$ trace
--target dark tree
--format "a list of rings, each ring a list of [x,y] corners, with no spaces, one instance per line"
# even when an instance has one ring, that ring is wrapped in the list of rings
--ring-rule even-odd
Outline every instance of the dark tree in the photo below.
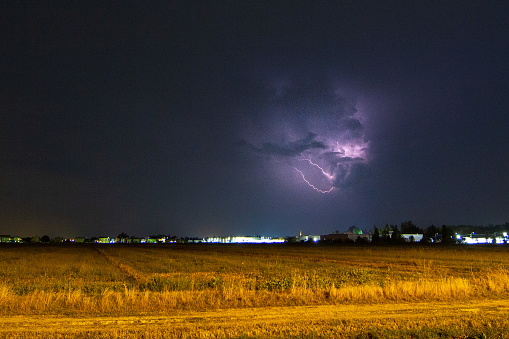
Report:
[[[423,230],[418,227],[410,221],[406,221],[401,223],[401,233],[408,234],[412,234],[423,233]]]
[[[388,224],[386,224],[384,228],[382,230],[381,234],[381,238],[382,242],[388,242],[390,239],[390,228]]]
[[[448,244],[455,243],[455,234],[453,229],[452,228],[445,225],[442,225],[442,233],[441,231],[442,238],[442,242]]]
[[[379,243],[380,241],[380,232],[376,226],[374,228],[374,232],[372,238],[372,242],[375,243]]]
[[[432,240],[436,242],[438,240],[440,232],[439,228],[433,225],[431,225],[425,230],[423,239],[426,239],[426,241],[429,241],[429,239],[434,239]]]
[[[50,237],[47,235],[45,235],[41,237],[41,242],[45,243],[49,243],[50,241]]]
[[[391,225],[392,229],[391,240],[393,242],[400,242],[403,240],[402,237],[401,233],[398,228],[397,225]]]

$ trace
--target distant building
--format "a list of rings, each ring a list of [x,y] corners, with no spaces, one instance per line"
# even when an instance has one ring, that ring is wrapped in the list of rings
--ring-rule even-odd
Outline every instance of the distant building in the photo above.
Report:
[[[497,233],[494,237],[494,242],[497,244],[508,244],[509,242],[508,233],[506,232],[501,233],[503,234],[499,234]]]
[[[11,242],[11,238],[10,235],[0,235],[0,243],[9,243]]]
[[[507,231],[501,233],[496,233],[492,235],[480,234],[473,233],[465,235],[456,234],[456,242],[464,244],[509,244],[509,239]]]
[[[419,242],[422,240],[423,236],[423,234],[419,234],[415,233],[417,234],[401,234],[402,239],[406,242]]]
[[[348,237],[349,242],[350,241],[357,242],[371,242],[373,236],[369,233],[364,233],[362,230],[355,226],[351,226],[345,233]]]
[[[460,236],[461,238],[461,242],[465,244],[489,244],[493,243],[493,239],[490,237],[484,234],[479,234],[471,233],[470,235],[464,236]]]
[[[4,235],[0,235],[0,243],[22,243],[23,241],[23,239],[21,237],[17,236]]]
[[[257,236],[241,236],[239,237],[212,237],[203,239],[198,242],[213,243],[253,243],[251,244],[260,243],[284,243],[286,239],[282,238],[263,237]],[[197,242],[196,240],[193,240],[193,242]]]
[[[320,236],[320,240],[327,242],[347,243],[358,242],[371,242],[372,238],[371,232],[367,233],[363,232],[361,229],[356,226],[350,226],[346,232],[340,233],[337,231],[334,233]]]
[[[361,235],[363,234],[363,231],[356,226],[352,226],[344,233],[348,234]]]
[[[299,235],[301,236],[297,237],[296,241],[301,242],[306,242],[311,241],[316,242],[322,239],[320,235]]]

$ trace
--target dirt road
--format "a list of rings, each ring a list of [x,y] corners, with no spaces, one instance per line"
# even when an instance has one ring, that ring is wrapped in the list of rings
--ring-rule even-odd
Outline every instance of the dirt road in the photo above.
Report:
[[[365,332],[380,331],[385,334],[394,331],[404,333],[432,328],[442,331],[455,329],[459,333],[484,326],[492,329],[492,332],[502,334],[508,329],[507,319],[509,315],[509,300],[488,300],[484,301],[411,303],[401,303],[370,305],[338,305],[235,309],[231,309],[196,312],[187,312],[159,315],[72,317],[56,315],[14,316],[0,318],[0,337],[46,337],[55,336],[66,337],[76,335],[82,337],[94,336],[123,337],[151,337],[164,336],[187,337],[284,336],[334,336],[339,333],[352,335]]]

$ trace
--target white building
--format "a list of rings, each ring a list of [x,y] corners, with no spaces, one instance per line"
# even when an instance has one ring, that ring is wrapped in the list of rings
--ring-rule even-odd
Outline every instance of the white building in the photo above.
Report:
[[[238,236],[240,237],[212,237],[203,239],[203,242],[210,243],[252,243],[284,243],[286,239],[282,238],[262,237]]]
[[[401,237],[407,242],[419,242],[422,240],[423,236],[423,234],[421,234],[415,233],[417,234],[401,234]]]

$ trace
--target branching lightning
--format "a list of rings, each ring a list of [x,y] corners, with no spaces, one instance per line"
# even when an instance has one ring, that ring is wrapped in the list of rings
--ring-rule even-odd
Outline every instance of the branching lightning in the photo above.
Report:
[[[285,168],[284,175],[288,174],[286,169],[293,167],[300,175],[305,183],[314,190],[323,194],[341,190],[354,184],[367,174],[365,169],[368,162],[366,151],[369,147],[369,141],[365,141],[363,121],[363,114],[356,109],[347,99],[341,97],[340,92],[336,90],[333,83],[326,82],[330,88],[326,87],[321,88],[318,92],[314,90],[310,91],[307,82],[289,80],[284,88],[276,87],[276,96],[272,99],[275,106],[263,108],[267,113],[264,119],[253,121],[251,125],[258,127],[244,131],[251,137],[242,142],[252,151],[268,159],[274,159],[275,164],[283,164]]]
[[[321,170],[321,171],[325,177],[326,177],[330,180],[333,180],[334,178],[334,176],[326,172],[325,171],[322,167],[315,163],[310,160],[312,159],[306,158],[302,158],[304,159],[299,159],[297,160],[304,161],[308,161],[311,165],[316,167]]]
[[[333,187],[332,187],[328,190],[322,190],[318,188],[309,182],[305,177],[302,171],[296,168],[295,168],[297,172],[299,172],[301,175],[304,181],[312,188],[317,191],[321,193],[329,193],[335,188]]]
[[[329,181],[333,181],[334,179],[334,175],[327,173],[321,166],[316,163],[315,163],[308,157],[303,157],[296,160],[302,161],[306,161],[313,166],[319,169],[322,173]],[[296,168],[295,168],[301,175],[304,181],[312,188],[321,193],[329,193],[334,189],[334,185],[328,190],[322,190],[318,188],[309,182],[305,177],[304,173],[300,170]]]

